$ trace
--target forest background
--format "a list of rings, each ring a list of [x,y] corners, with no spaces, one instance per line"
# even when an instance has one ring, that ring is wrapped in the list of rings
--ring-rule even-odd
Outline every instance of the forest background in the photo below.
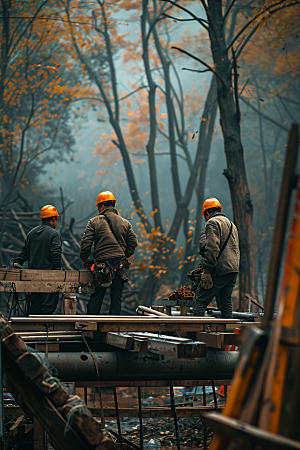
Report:
[[[59,227],[66,229],[71,226],[79,240],[89,218],[96,215],[95,203],[98,192],[108,189],[116,194],[118,211],[130,221],[139,238],[139,246],[132,268],[139,271],[138,284],[141,302],[145,304],[186,282],[186,272],[199,264],[198,243],[200,231],[204,224],[201,214],[202,203],[208,195],[219,199],[227,216],[237,223],[241,235],[242,267],[239,291],[236,295],[240,308],[245,309],[245,292],[263,301],[265,282],[288,132],[292,123],[299,123],[299,95],[300,47],[299,38],[300,6],[298,1],[166,1],[159,0],[71,1],[23,1],[1,0],[0,152],[1,264],[7,264],[12,255],[7,245],[6,214],[12,206],[18,211],[26,204],[34,211],[49,203],[64,211]]]

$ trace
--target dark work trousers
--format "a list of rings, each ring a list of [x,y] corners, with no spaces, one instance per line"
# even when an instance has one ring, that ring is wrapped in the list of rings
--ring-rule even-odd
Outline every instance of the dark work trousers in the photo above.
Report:
[[[120,275],[116,274],[112,282],[111,287],[111,294],[110,292],[111,301],[109,315],[120,315],[121,313],[122,292],[124,284],[124,280],[122,279]],[[95,293],[90,295],[90,299],[87,306],[87,314],[92,315],[100,315],[101,308],[107,287],[102,287],[99,283],[95,282]]]
[[[29,314],[34,315],[52,315],[55,310],[57,306],[59,295],[59,293],[30,293],[30,301]]]
[[[193,316],[205,316],[205,310],[209,303],[216,297],[217,301],[218,308],[221,310],[222,318],[232,319],[232,304],[231,297],[236,281],[237,277],[237,273],[230,273],[217,277],[212,275],[213,283],[213,287],[210,289],[203,289],[200,283],[198,286],[194,296],[193,303]]]

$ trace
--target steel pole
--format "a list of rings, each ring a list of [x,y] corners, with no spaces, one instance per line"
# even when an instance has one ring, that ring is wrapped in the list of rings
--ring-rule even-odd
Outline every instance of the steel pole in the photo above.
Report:
[[[176,359],[165,356],[163,360],[159,355],[139,353],[132,351],[124,352],[93,352],[99,371],[99,379],[96,369],[95,363],[92,357],[89,353],[70,352],[51,352],[48,356],[50,364],[56,367],[61,380],[70,382],[79,381],[144,381],[167,380],[173,379],[180,380],[195,380],[200,379],[204,380],[221,379],[227,380],[232,378],[238,360],[239,352],[208,351],[207,356],[203,358],[187,359]]]

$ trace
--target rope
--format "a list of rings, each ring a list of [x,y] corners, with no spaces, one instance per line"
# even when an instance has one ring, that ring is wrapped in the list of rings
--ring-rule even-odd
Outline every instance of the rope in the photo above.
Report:
[[[67,416],[66,425],[64,431],[64,435],[68,434],[67,433],[71,428],[73,420],[74,415],[76,412],[81,413],[86,412],[86,407],[81,405],[76,405],[72,407]]]

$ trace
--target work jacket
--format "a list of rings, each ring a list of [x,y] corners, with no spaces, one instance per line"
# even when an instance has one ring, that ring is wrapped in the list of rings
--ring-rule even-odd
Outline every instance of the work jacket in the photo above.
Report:
[[[104,261],[111,258],[124,257],[128,258],[133,254],[138,243],[136,234],[133,232],[132,227],[128,220],[122,218],[114,207],[108,207],[99,215],[89,220],[81,241],[80,257],[83,262],[87,261],[90,256],[91,249],[94,242],[94,251],[93,256],[96,261]],[[110,220],[113,231],[112,232],[107,220],[106,215]]]
[[[21,265],[26,261],[28,261],[28,269],[53,270],[60,270],[62,267],[62,241],[60,233],[48,222],[43,222],[42,224],[32,229],[27,235],[24,244],[20,253],[14,261],[15,262]]]
[[[230,231],[231,222],[224,214],[217,212],[212,214],[206,223],[205,229],[206,241],[204,256],[202,260],[203,268],[209,271],[216,276],[220,276],[231,272],[235,273],[239,273],[239,265],[240,257],[238,232],[236,226],[232,223],[232,231],[226,246],[218,260],[218,257],[221,249],[227,238]]]

